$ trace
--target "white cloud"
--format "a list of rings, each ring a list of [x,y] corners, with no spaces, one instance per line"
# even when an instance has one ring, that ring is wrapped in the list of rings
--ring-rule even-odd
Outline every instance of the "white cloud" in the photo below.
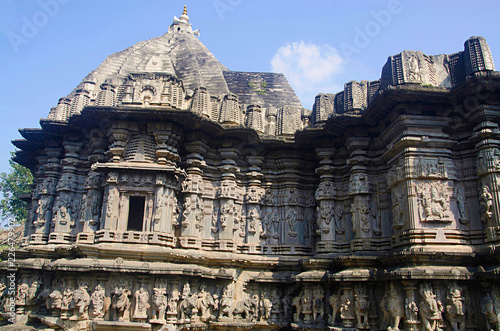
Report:
[[[314,102],[314,97],[319,93],[335,93],[340,91],[343,85],[339,84],[335,81],[335,75],[341,72],[344,61],[335,48],[327,44],[318,45],[301,41],[297,42],[288,43],[278,49],[271,62],[273,72],[283,73],[301,100],[305,107],[310,108]]]

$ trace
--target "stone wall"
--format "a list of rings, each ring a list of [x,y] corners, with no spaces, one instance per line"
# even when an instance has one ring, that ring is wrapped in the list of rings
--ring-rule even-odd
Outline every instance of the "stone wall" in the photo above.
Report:
[[[24,139],[13,141],[20,150],[15,160],[31,168],[35,176],[35,188],[31,199],[23,247],[16,252],[16,261],[1,261],[1,312],[5,318],[15,313],[18,325],[37,324],[65,330],[146,329],[291,329],[480,330],[499,327],[500,291],[497,248],[500,240],[500,138],[500,75],[493,70],[481,38],[471,38],[459,60],[473,63],[452,86],[439,85],[438,59],[411,52],[390,58],[392,81],[350,83],[341,94],[319,95],[312,115],[289,104],[280,108],[257,105],[240,106],[236,94],[214,96],[201,87],[191,94],[184,90],[184,81],[167,74],[130,74],[120,87],[106,81],[97,93],[76,92],[71,100],[64,99],[39,129],[20,130]],[[435,64],[419,71],[413,62]]]

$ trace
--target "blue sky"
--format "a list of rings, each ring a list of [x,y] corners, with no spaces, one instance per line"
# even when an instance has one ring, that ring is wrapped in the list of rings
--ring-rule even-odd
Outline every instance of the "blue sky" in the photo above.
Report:
[[[495,60],[500,54],[500,41],[497,33],[499,26],[496,14],[500,12],[500,1],[487,0],[474,3],[470,1],[382,0],[361,1],[293,0],[210,0],[206,1],[136,0],[0,0],[0,124],[0,171],[8,171],[9,151],[13,150],[10,140],[20,138],[17,128],[39,127],[39,119],[46,117],[61,96],[65,96],[109,55],[124,49],[138,42],[161,35],[167,31],[174,15],[179,16],[185,3],[194,29],[201,29],[200,39],[223,64],[231,70],[244,71],[275,71],[284,72],[305,107],[311,109],[315,94],[322,92],[336,93],[343,88],[343,84],[351,80],[377,80],[387,57],[405,50],[419,50],[430,55],[462,51],[464,41],[471,36],[480,35],[486,38]]]

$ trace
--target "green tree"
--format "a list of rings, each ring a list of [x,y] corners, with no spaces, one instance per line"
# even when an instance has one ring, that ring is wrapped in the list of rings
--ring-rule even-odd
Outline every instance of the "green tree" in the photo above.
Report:
[[[9,160],[10,168],[10,173],[0,172],[0,192],[2,196],[0,202],[0,212],[3,220],[9,217],[14,217],[16,223],[21,223],[25,221],[27,216],[26,204],[23,200],[19,199],[19,196],[31,193],[32,189],[30,185],[33,183],[33,177],[31,171],[27,168],[18,164],[13,161],[14,152],[11,152],[11,159]]]

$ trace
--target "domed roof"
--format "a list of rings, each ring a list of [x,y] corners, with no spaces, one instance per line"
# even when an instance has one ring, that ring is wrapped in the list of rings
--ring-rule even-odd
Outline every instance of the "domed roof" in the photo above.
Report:
[[[196,91],[202,91],[209,97],[214,108],[220,108],[227,95],[235,95],[238,106],[243,109],[250,105],[258,105],[265,108],[273,108],[293,107],[295,113],[300,114],[301,103],[282,73],[236,72],[229,70],[217,60],[213,54],[198,40],[199,32],[192,29],[185,6],[182,15],[178,18],[174,16],[173,22],[166,33],[162,36],[138,43],[120,52],[108,56],[100,66],[85,77],[79,85],[66,97],[60,99],[58,105],[52,109],[48,116],[48,120],[66,121],[87,106],[125,106],[130,105],[169,106],[185,110],[190,109],[196,97],[192,98]],[[222,117],[214,113],[209,119],[217,121]],[[235,122],[242,124],[240,119]]]
[[[85,77],[84,81],[95,82],[97,87],[106,80],[112,80],[113,84],[118,85],[131,73],[141,73],[150,72],[170,74],[182,80],[185,88],[193,90],[198,87],[202,86],[206,88],[210,94],[217,94],[228,93],[229,91],[222,72],[227,70],[203,44],[197,39],[198,31],[193,31],[185,10],[180,20],[174,16],[174,21],[167,33],[159,37],[140,42],[124,50],[111,55],[95,70]]]

